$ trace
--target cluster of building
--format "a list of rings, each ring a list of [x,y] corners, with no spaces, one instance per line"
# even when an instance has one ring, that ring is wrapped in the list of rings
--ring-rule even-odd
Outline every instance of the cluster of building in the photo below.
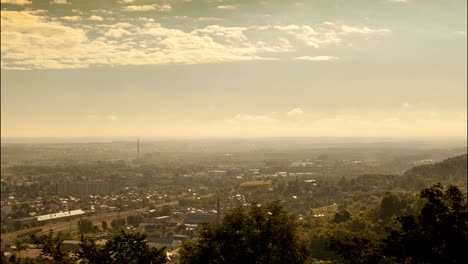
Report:
[[[109,194],[113,192],[118,192],[121,190],[121,186],[112,182],[96,181],[89,181],[85,182],[73,182],[57,183],[57,194],[62,195],[76,195],[81,196],[85,195],[102,194]]]

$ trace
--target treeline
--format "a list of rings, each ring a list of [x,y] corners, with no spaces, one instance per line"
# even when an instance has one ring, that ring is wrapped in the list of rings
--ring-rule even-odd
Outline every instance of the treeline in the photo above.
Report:
[[[160,249],[151,247],[146,239],[146,234],[136,233],[130,233],[123,230],[121,232],[110,239],[102,246],[96,245],[96,240],[81,235],[79,247],[77,251],[72,251],[66,248],[63,243],[64,239],[61,233],[55,234],[51,231],[48,235],[32,236],[31,242],[41,249],[41,256],[36,259],[26,258],[21,258],[20,255],[13,255],[9,258],[5,257],[2,250],[1,264],[13,263],[17,264],[24,263],[34,264],[39,263],[70,264],[77,263],[100,264],[113,264],[111,263],[134,264],[146,263],[149,264],[160,264],[167,263],[168,259],[164,248]],[[24,245],[19,248],[23,250],[27,248]]]
[[[408,170],[405,174],[405,176],[410,177],[418,176],[426,178],[434,178],[438,180],[450,180],[448,179],[466,181],[467,169],[467,154],[462,155],[450,158],[438,163],[418,166]]]
[[[468,225],[466,196],[455,186],[442,187],[439,183],[421,191],[419,197],[422,206],[412,214],[402,214],[387,223],[380,222],[382,232],[378,234],[357,223],[352,223],[348,228],[331,230],[325,237],[324,242],[326,249],[330,253],[328,257],[322,258],[330,263],[466,263],[468,259],[464,249],[468,247]],[[186,243],[181,251],[181,263],[312,263],[318,261],[311,238],[307,236],[301,221],[288,215],[277,202],[263,206],[253,203],[248,211],[238,208],[226,216],[222,224],[203,226],[200,231],[200,237],[197,241]],[[390,195],[383,199],[378,210],[382,218],[389,220],[395,212],[404,210],[403,203]],[[351,215],[345,210],[336,213],[331,221],[335,224],[348,221],[352,222]]]
[[[440,183],[421,191],[419,195],[424,203],[420,209],[412,214],[403,214],[395,217],[393,222],[384,225],[384,233],[378,235],[367,232],[353,232],[335,233],[330,237],[328,248],[340,256],[339,263],[467,263],[468,255],[464,252],[468,245],[468,232],[467,203],[466,198],[456,186],[449,186],[445,189]],[[382,199],[381,210],[382,217],[388,218],[394,212],[402,209],[401,202],[389,197]]]

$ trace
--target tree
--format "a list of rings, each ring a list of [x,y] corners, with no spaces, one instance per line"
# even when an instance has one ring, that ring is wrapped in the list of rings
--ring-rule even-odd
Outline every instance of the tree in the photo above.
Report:
[[[379,244],[379,240],[365,234],[340,233],[342,234],[333,235],[330,239],[328,248],[333,251],[340,255],[342,259],[340,263],[393,263],[390,261],[386,262],[385,257],[381,253]]]
[[[122,226],[125,226],[126,224],[126,220],[124,219],[115,219],[111,221],[111,227],[114,228],[118,228]]]
[[[126,219],[127,224],[131,225],[135,227],[138,227],[141,222],[143,221],[143,217],[140,215],[131,215],[127,216],[127,221]]]
[[[5,264],[9,264],[11,263],[7,257],[6,258],[5,253],[3,249],[0,251],[1,257],[0,255],[1,260],[0,258],[0,263]]]
[[[103,220],[101,224],[101,226],[104,231],[107,230],[107,221]]]
[[[37,238],[34,234],[32,237],[33,243],[38,244],[42,251],[41,255],[47,256],[52,258],[54,263],[69,264],[76,263],[76,258],[72,256],[70,251],[63,246],[63,238],[61,233],[58,233],[55,237],[51,229],[48,235],[42,235]]]
[[[468,263],[468,257],[466,250],[468,247],[468,230],[467,207],[466,199],[459,189],[454,186],[448,186],[444,192],[444,188],[441,184],[437,184],[425,189],[420,192],[420,197],[426,200],[426,202],[421,210],[415,214],[397,217],[397,221],[402,227],[388,230],[388,235],[384,241],[384,254],[393,257],[401,262],[410,263]]]
[[[396,217],[396,224],[386,228],[386,234],[380,236],[362,231],[358,233],[343,232],[335,235],[330,238],[329,248],[340,255],[343,263],[464,263],[468,263],[468,258],[465,251],[468,246],[468,226],[466,198],[456,186],[449,186],[445,189],[440,183],[429,188],[423,189],[419,195],[425,202],[420,210],[411,214]],[[393,205],[394,198],[390,198],[388,204]],[[395,211],[391,210],[387,215],[389,216]]]
[[[21,252],[22,250],[26,250],[28,247],[28,246],[24,241],[20,240],[16,240],[14,243],[15,247],[15,252],[19,253],[18,254],[18,259],[22,258],[21,257]]]
[[[93,229],[92,221],[91,220],[83,219],[81,220],[79,220],[77,226],[78,224],[78,229],[81,234],[91,232]]]
[[[81,238],[80,250],[78,252],[79,257],[85,260],[90,264],[101,264],[122,263],[131,264],[135,263],[160,264],[166,263],[166,256],[165,249],[158,249],[150,247],[146,239],[146,235],[139,233],[128,233],[121,229],[121,232],[108,241],[106,243],[103,248],[98,248],[94,240],[83,236]]]
[[[385,222],[387,222],[392,216],[397,215],[400,213],[404,206],[399,197],[394,194],[390,193],[387,193],[382,199],[379,210],[379,217]]]
[[[185,243],[181,250],[181,254],[180,263],[241,263],[245,264],[252,263],[304,263],[307,258],[307,254],[304,244],[301,243],[297,233],[297,224],[293,216],[288,215],[279,204],[279,202],[271,203],[264,207],[257,204],[252,204],[249,211],[245,212],[241,207],[235,209],[230,213],[225,216],[224,221],[220,224],[206,224],[202,226],[199,232],[199,240]]]
[[[340,211],[336,212],[334,218],[333,217],[333,222],[337,223],[344,222],[348,221],[351,217],[351,214],[345,209],[341,209]]]

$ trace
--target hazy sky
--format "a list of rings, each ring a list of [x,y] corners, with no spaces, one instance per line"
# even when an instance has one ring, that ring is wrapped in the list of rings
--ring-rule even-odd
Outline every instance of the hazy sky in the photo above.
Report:
[[[158,136],[220,137],[311,136],[466,136],[467,130],[467,0],[308,0],[296,1],[274,0],[177,0],[155,1],[133,0],[48,0],[38,1],[18,0],[1,0],[1,132],[3,137]]]

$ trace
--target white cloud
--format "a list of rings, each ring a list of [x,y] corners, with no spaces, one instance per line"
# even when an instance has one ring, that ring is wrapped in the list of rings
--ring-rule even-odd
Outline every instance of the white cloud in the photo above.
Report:
[[[111,24],[107,24],[97,25],[97,27],[110,28],[116,29],[127,28],[129,28],[135,26],[127,22],[118,22],[120,23]]]
[[[1,45],[2,59],[2,63],[9,64],[14,67],[21,68],[71,68],[86,67],[78,60],[72,59],[65,61],[67,57],[71,56],[66,54],[70,51],[79,49],[82,43],[87,41],[85,30],[65,26],[57,22],[48,21],[43,17],[33,12],[28,12],[8,11],[2,10],[1,23],[1,32],[2,40]]]
[[[216,7],[217,9],[222,10],[234,10],[238,9],[239,6],[237,5],[220,5]]]
[[[134,12],[141,11],[149,11],[157,9],[152,5],[129,5],[131,6],[127,6],[123,9],[126,11]]]
[[[106,116],[107,119],[111,121],[115,121],[119,118],[117,116],[110,114]]]
[[[200,21],[217,21],[221,20],[220,18],[210,17],[198,17],[197,20]]]
[[[103,18],[99,16],[93,15],[94,16],[90,16],[88,19],[88,20],[97,21],[103,21],[104,19]]]
[[[77,9],[71,9],[72,12],[75,13],[82,15],[83,13],[81,10]]]
[[[51,3],[58,4],[71,4],[71,0],[52,0]]]
[[[343,34],[356,33],[365,34],[382,33],[386,33],[391,32],[390,30],[385,28],[381,29],[372,29],[368,27],[353,27],[345,25],[343,25],[341,26],[342,32]]]
[[[295,60],[308,61],[333,61],[338,60],[338,57],[332,56],[299,56],[301,57],[296,57]]]
[[[32,1],[28,0],[1,0],[1,4],[11,4],[24,6],[25,5],[31,5],[32,3]]]
[[[264,26],[257,27],[258,30],[277,30],[295,38],[308,46],[316,48],[320,48],[325,45],[338,44],[342,43],[344,39],[347,35],[358,34],[366,35],[381,34],[392,32],[388,29],[384,28],[373,29],[365,26],[363,27],[356,27],[330,22],[325,22],[314,27],[307,25],[286,25]]]
[[[153,10],[164,12],[168,12],[171,11],[172,7],[170,4],[158,5],[155,4],[151,5],[131,5],[124,7],[125,12],[126,11],[133,12],[154,11]]]
[[[186,32],[176,29],[167,28],[155,23],[146,23],[143,27],[133,25],[127,29],[102,31],[99,36],[88,39],[86,35],[87,28],[76,28],[47,20],[46,16],[36,15],[30,12],[2,11],[2,69],[49,69],[86,68],[92,65],[135,65],[158,64],[187,64],[214,63],[234,61],[268,60],[273,58],[256,55],[262,49],[249,41],[238,43],[234,39],[243,38],[241,28],[206,27],[196,32]],[[119,40],[114,38],[126,36],[131,32],[133,41],[126,39]]]
[[[279,30],[285,32],[290,35],[294,36],[298,39],[302,41],[308,46],[314,47],[315,48],[319,48],[322,43],[331,42],[333,42],[333,40],[323,39],[324,35],[320,34],[318,34],[316,30],[312,27],[307,25],[292,25],[282,26],[278,25],[273,27],[274,29]],[[337,40],[339,39],[335,39],[335,41]]]
[[[249,28],[243,27],[225,27],[217,25],[211,25],[204,28],[192,31],[192,33],[196,34],[205,35],[209,35],[212,37],[219,37],[228,41],[246,41],[247,39],[243,32],[247,30]]]
[[[139,20],[149,22],[154,22],[154,19],[153,18],[149,18],[141,17],[137,19]]]
[[[156,10],[159,11],[164,12],[168,12],[172,10],[172,6],[169,4],[165,4],[163,5],[156,5]]]
[[[238,114],[232,118],[224,120],[228,123],[236,124],[241,123],[247,123],[245,122],[252,123],[272,123],[277,121],[278,120],[267,115],[256,115],[242,114]]]
[[[117,29],[111,29],[107,31],[104,35],[105,36],[115,38],[119,38],[126,35],[130,35],[132,34],[128,31],[124,29],[120,28],[115,28]]]
[[[82,18],[79,16],[64,16],[60,18],[67,21],[80,21]]]
[[[60,21],[79,21],[81,16],[66,16],[54,21],[44,13],[33,11],[14,11],[2,10],[1,23],[1,57],[2,69],[50,69],[87,68],[93,65],[147,65],[170,64],[194,64],[262,60],[277,60],[271,54],[282,52],[296,51],[301,44],[306,44],[311,41],[322,46],[341,41],[340,33],[329,25],[313,27],[309,25],[281,25],[257,27],[232,27],[217,25],[211,25],[188,31],[165,27],[151,19],[135,18],[147,22],[143,25],[139,24],[120,23],[92,26],[76,23],[60,23]],[[333,56],[303,56],[295,59],[312,60],[334,60]],[[89,30],[93,30],[93,34],[86,35]]]
[[[90,10],[90,12],[95,13],[96,13],[110,14],[108,15],[113,14],[116,12],[110,10],[102,9],[92,9],[94,10]]]
[[[130,3],[133,3],[137,1],[135,0],[122,0],[118,2],[126,4]]]
[[[292,109],[289,111],[287,113],[288,116],[299,116],[304,114],[304,111],[300,108],[295,108],[293,109]]]

